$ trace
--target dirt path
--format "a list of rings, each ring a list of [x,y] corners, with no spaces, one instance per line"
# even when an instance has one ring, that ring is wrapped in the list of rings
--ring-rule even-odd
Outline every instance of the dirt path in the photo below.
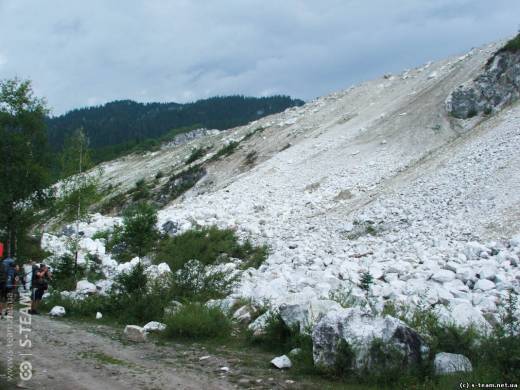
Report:
[[[33,376],[29,381],[23,382],[23,388],[56,390],[83,389],[107,390],[120,389],[184,389],[205,390],[238,388],[279,389],[302,388],[302,384],[292,383],[286,373],[269,368],[267,357],[247,354],[219,352],[215,353],[209,352],[204,346],[196,344],[167,344],[152,341],[142,344],[129,344],[121,339],[121,330],[105,325],[83,323],[54,319],[40,315],[31,317],[30,332],[23,332],[21,337],[17,334],[20,314],[16,313],[13,322],[4,319],[0,321],[0,340],[2,360],[1,364],[6,368],[8,364],[7,355],[9,350],[14,351],[14,365],[17,376],[20,363],[25,359],[19,353],[33,353],[28,359],[33,366]],[[26,333],[32,344],[31,350],[10,346],[9,331],[16,330],[14,334],[14,345],[18,346],[20,340],[24,343]],[[201,360],[205,355],[210,357]],[[229,371],[222,368],[228,367]]]

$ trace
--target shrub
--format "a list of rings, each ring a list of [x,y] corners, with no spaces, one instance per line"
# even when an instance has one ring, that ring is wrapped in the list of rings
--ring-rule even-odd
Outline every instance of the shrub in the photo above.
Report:
[[[510,52],[515,52],[520,51],[520,32],[517,36],[507,42],[505,46],[500,50],[501,52],[505,51]]]
[[[245,158],[245,164],[248,165],[253,165],[256,161],[258,157],[258,153],[256,151],[252,151],[248,153]]]
[[[51,287],[56,291],[74,291],[76,287],[76,282],[82,278],[85,274],[85,268],[82,266],[75,267],[75,259],[69,255],[65,255],[54,261],[53,272],[53,276],[50,282]]]
[[[239,144],[239,143],[235,141],[232,141],[222,148],[213,156],[211,160],[216,160],[224,156],[228,156],[234,153],[237,148]]]
[[[164,319],[167,326],[166,331],[166,335],[170,337],[174,337],[196,339],[221,338],[226,338],[231,335],[232,323],[230,319],[218,308],[210,308],[198,303],[192,303],[183,306],[171,316]]]
[[[123,230],[121,238],[126,245],[130,253],[134,254],[140,257],[150,252],[159,237],[159,233],[156,228],[157,218],[157,211],[153,206],[142,202],[131,206],[124,211],[123,216]]]
[[[186,161],[186,164],[189,164],[196,161],[201,158],[205,156],[206,152],[206,148],[200,147],[201,148],[196,148],[192,149],[192,151],[190,155]]]
[[[333,366],[334,374],[339,377],[347,377],[352,375],[355,362],[355,353],[349,343],[342,339],[341,339],[337,346],[336,359]]]
[[[165,204],[177,198],[194,186],[206,173],[206,170],[199,165],[195,165],[187,169],[171,176],[166,183],[162,186],[156,199],[158,201]]]
[[[360,282],[359,286],[367,295],[370,291],[371,286],[373,283],[373,278],[369,271],[364,271],[366,272],[361,272],[360,277]]]
[[[200,229],[189,230],[177,236],[164,238],[159,244],[157,259],[168,263],[172,271],[181,269],[188,260],[196,259],[205,265],[219,263],[223,256],[238,258],[244,261],[245,266],[258,266],[264,261],[267,256],[267,247],[254,247],[248,240],[244,244],[240,244],[233,230],[229,229],[220,229],[213,226]]]
[[[137,263],[129,272],[123,272],[116,276],[115,281],[115,287],[118,291],[120,293],[124,294],[145,293],[148,283],[148,277],[145,273],[144,267],[141,263]]]
[[[111,197],[103,202],[98,208],[101,213],[106,214],[111,212],[114,210],[118,210],[124,205],[126,201],[126,196],[122,192]]]
[[[130,193],[133,201],[136,201],[150,198],[150,190],[148,185],[144,179],[139,179],[136,183],[134,188],[130,190]]]
[[[218,299],[223,298],[230,294],[237,280],[237,276],[233,275],[228,272],[218,271],[210,271],[200,262],[196,260],[191,260],[184,264],[182,268],[171,274],[171,293],[177,300],[204,302],[210,299]]]

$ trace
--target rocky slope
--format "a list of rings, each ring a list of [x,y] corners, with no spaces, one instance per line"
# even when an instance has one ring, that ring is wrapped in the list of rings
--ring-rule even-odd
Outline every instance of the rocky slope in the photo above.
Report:
[[[360,272],[370,271],[375,281],[371,291],[376,306],[381,309],[385,302],[434,306],[441,316],[463,325],[475,322],[485,327],[496,318],[500,302],[511,288],[520,291],[520,217],[520,153],[520,106],[515,104],[490,116],[476,116],[467,120],[455,119],[445,108],[446,99],[461,85],[477,79],[487,71],[486,64],[502,44],[498,43],[474,50],[463,56],[429,64],[397,75],[389,75],[263,119],[246,126],[196,139],[183,145],[175,145],[144,156],[130,156],[105,165],[103,181],[118,185],[120,189],[130,188],[139,178],[153,178],[158,171],[174,171],[182,168],[193,147],[224,145],[232,141],[240,141],[240,147],[232,155],[207,164],[207,175],[182,197],[160,211],[159,226],[173,220],[183,231],[197,224],[236,228],[240,235],[270,245],[271,253],[264,266],[244,272],[234,295],[260,301],[267,299],[274,304],[307,304],[328,298],[339,290],[347,291],[361,306],[365,295],[358,286]],[[93,233],[117,222],[117,218],[97,216],[90,225],[82,224],[84,252],[95,251],[104,256],[104,264],[115,272],[131,265],[116,265],[101,243],[90,239]],[[46,234],[43,245],[57,252],[64,251],[63,239]],[[247,156],[253,152],[258,156],[252,164],[245,163]],[[212,152],[202,159],[210,160]]]

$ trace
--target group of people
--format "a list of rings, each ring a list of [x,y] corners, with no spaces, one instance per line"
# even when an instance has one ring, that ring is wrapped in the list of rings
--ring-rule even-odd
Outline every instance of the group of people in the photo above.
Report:
[[[37,310],[39,304],[45,292],[48,288],[48,284],[52,277],[51,271],[47,265],[41,264],[31,263],[31,270],[25,273],[25,266],[22,270],[12,257],[8,257],[0,261],[0,319],[4,319],[8,314],[9,307],[13,305],[19,298],[20,293],[20,289],[27,290],[27,282],[30,276],[31,306],[28,314],[40,314]]]

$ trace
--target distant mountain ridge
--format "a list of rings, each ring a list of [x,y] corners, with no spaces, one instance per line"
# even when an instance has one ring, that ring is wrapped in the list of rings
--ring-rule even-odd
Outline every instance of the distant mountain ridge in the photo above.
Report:
[[[47,119],[49,142],[54,150],[59,150],[67,136],[77,129],[83,127],[89,138],[90,146],[95,149],[130,143],[134,145],[143,140],[156,139],[166,134],[174,129],[200,127],[212,128],[221,130],[238,126],[271,114],[281,112],[290,107],[303,105],[304,101],[287,96],[255,97],[236,96],[214,97],[186,104],[172,103],[140,103],[130,100],[123,100],[111,102],[100,106],[75,109],[63,115]]]

